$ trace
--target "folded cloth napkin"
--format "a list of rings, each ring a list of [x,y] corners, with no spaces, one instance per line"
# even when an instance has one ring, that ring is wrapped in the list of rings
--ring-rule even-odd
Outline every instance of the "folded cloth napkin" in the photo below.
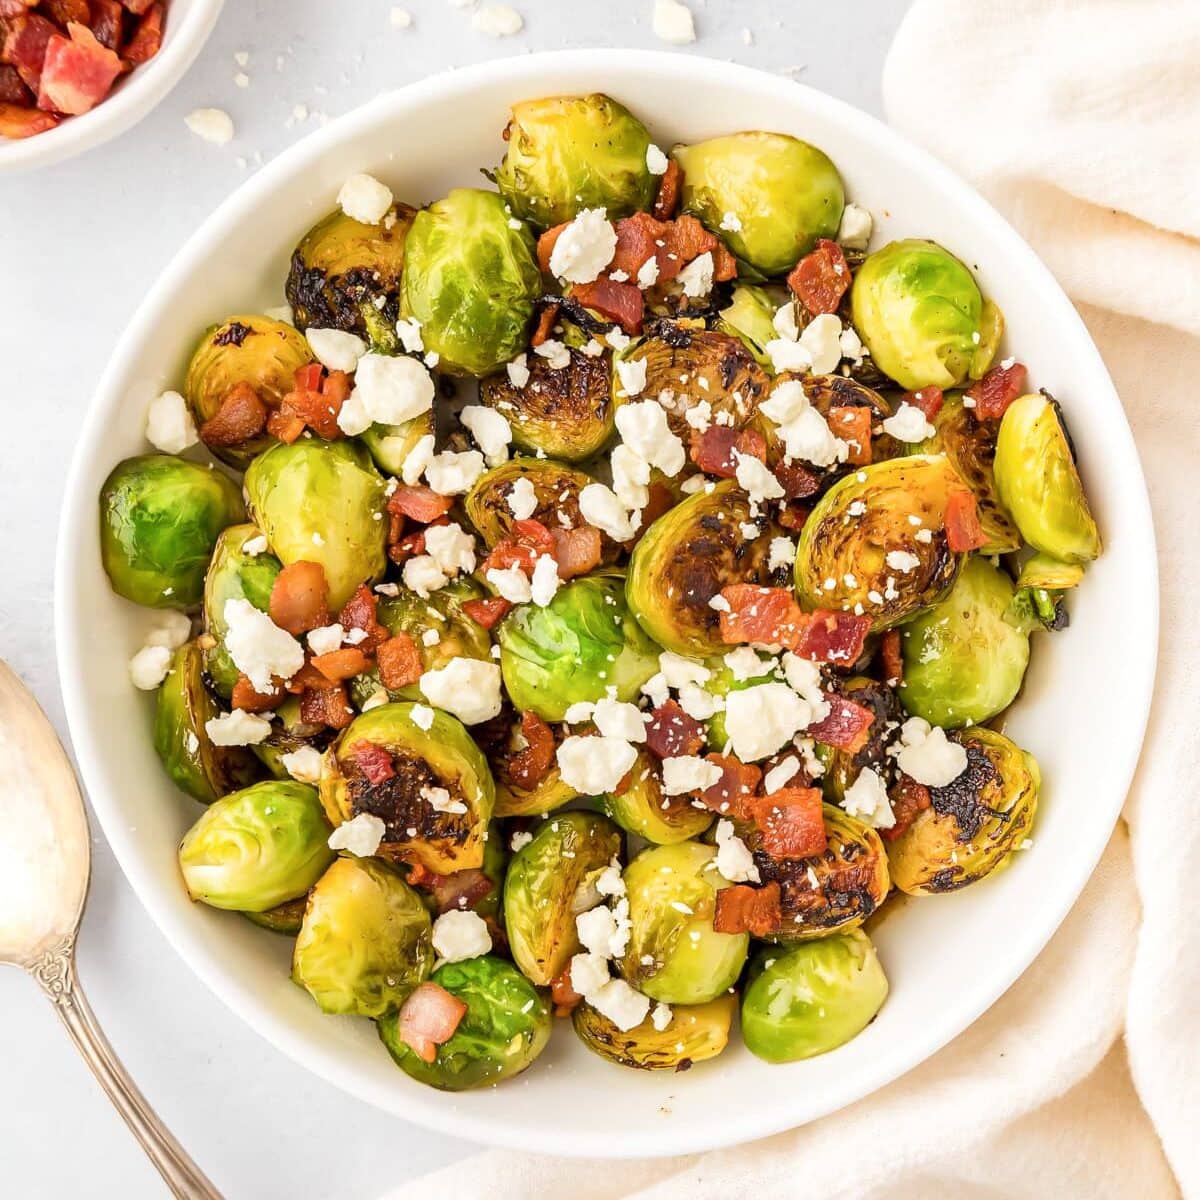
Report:
[[[936,1194],[971,1200],[1054,1197],[1058,1200],[1200,1199],[1200,932],[1200,622],[1200,540],[1193,501],[1200,442],[1200,0],[918,0],[899,31],[884,74],[890,121],[974,182],[1019,228],[1078,302],[1116,381],[1136,436],[1149,480],[1160,549],[1162,631],[1157,696],[1139,772],[1121,824],[1081,900],[1036,963],[984,1017],[928,1062],[869,1098],[816,1123],[740,1148],[661,1161],[583,1162],[492,1151],[398,1189],[388,1200],[571,1197],[575,1200],[733,1200],[769,1192],[802,1200],[923,1200]]]

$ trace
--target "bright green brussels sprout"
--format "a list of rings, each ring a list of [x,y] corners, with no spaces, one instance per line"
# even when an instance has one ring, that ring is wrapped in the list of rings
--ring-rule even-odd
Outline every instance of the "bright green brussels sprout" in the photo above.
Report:
[[[1079,585],[1086,573],[1083,564],[1063,562],[1039,551],[1033,554],[1021,567],[1016,585],[1018,589],[1029,588],[1057,591],[1069,590]]]
[[[378,468],[386,474],[397,476],[402,474],[405,462],[420,440],[435,433],[435,414],[431,411],[399,424],[374,423],[359,436]]]
[[[887,846],[891,877],[897,888],[911,895],[926,895],[957,890],[981,879],[1002,864],[1029,835],[1037,808],[1040,774],[1035,760],[1002,734],[986,728],[972,728],[949,734],[950,740],[961,745],[967,753],[967,768],[945,788],[930,788],[931,807],[919,813],[907,830]]]
[[[851,295],[853,324],[878,368],[909,392],[933,385],[945,390],[961,385],[968,378],[978,346],[982,345],[983,299],[969,268],[937,243],[913,238],[891,243],[869,256],[855,274]]]
[[[246,518],[237,485],[220,472],[174,456],[148,455],[125,459],[114,468],[102,486],[100,497],[100,535],[102,563],[115,593],[140,605],[156,608],[189,609],[200,602],[203,592],[205,573],[221,530]]]
[[[526,349],[526,332],[542,285],[531,236],[526,228],[512,229],[504,202],[497,193],[461,187],[417,214],[408,236],[401,302],[402,315],[420,321],[425,349],[438,354],[442,370],[481,377],[498,369]]]
[[[398,1013],[388,1014],[378,1021],[379,1036],[397,1064],[415,1080],[445,1091],[461,1091],[476,1087],[491,1086],[522,1072],[539,1056],[549,1040],[554,1021],[547,1000],[510,963],[489,954],[460,962],[442,964],[432,975],[432,980],[468,1007],[452,1038],[437,1047],[434,1062],[427,1063],[401,1039],[401,1021]]]
[[[329,442],[316,438],[302,438],[291,444],[278,444],[255,458],[246,471],[244,483],[255,522],[264,533],[272,550],[285,566],[298,561],[318,562],[325,570],[331,610],[340,609],[360,584],[382,577],[386,566],[387,521],[382,516],[385,504],[384,483],[362,447],[350,441]]]
[[[505,879],[503,899],[506,931],[513,960],[528,979],[540,986],[548,986],[566,967],[571,957],[581,950],[575,922],[576,915],[595,906],[601,898],[595,887],[595,880],[620,853],[623,837],[615,825],[599,814],[571,810],[543,822],[528,843],[512,856]]]
[[[819,239],[836,237],[844,206],[844,188],[836,166],[820,149],[789,135],[756,131],[721,136],[690,146],[677,146],[673,153],[684,173],[683,210],[696,216],[741,259],[766,276],[784,275]],[[740,225],[736,233],[724,227],[731,212]]]
[[[529,479],[538,505],[531,516],[552,530],[563,526],[563,520],[573,529],[584,524],[579,508],[579,493],[594,480],[582,471],[548,459],[516,458],[484,473],[466,494],[463,502],[468,519],[490,549],[511,532],[515,521],[509,502],[514,487],[520,479]]]
[[[1019,691],[1029,659],[1029,635],[1005,619],[1015,594],[1009,575],[982,557],[968,557],[951,592],[936,606],[912,620],[903,630],[904,686],[899,693],[907,712],[948,729],[980,724],[1007,708]]]
[[[432,724],[426,730],[414,720],[412,703],[390,703],[371,709],[351,722],[325,757],[320,788],[322,804],[335,825],[367,812],[384,820],[386,828],[379,854],[384,858],[417,861],[438,875],[483,865],[484,838],[494,805],[494,784],[485,757],[465,728],[456,718],[441,710],[433,710]],[[372,783],[357,761],[356,752],[364,743],[385,749],[391,756],[394,774],[380,783]],[[436,810],[428,793],[439,788],[448,793]],[[460,805],[464,811],[444,811]]]
[[[780,337],[772,320],[784,300],[776,298],[763,288],[755,285],[743,284],[735,287],[729,306],[720,311],[719,327],[722,331],[739,337],[761,365],[765,368],[771,369],[771,361],[765,350],[766,344]]]
[[[326,844],[331,832],[315,789],[297,782],[266,780],[225,796],[210,805],[185,835],[179,849],[179,864],[189,896],[217,908],[238,911],[262,912],[305,894],[321,877],[335,857]]]
[[[433,963],[430,914],[415,891],[385,864],[376,859],[339,856],[312,889],[293,955],[292,978],[309,992],[321,1010],[328,1013],[353,1014],[378,1019],[398,1007],[428,975]]]
[[[209,803],[226,794],[246,787],[262,777],[263,771],[255,755],[245,747],[214,745],[206,730],[206,722],[221,715],[222,710],[204,685],[204,657],[197,641],[190,641],[175,651],[169,672],[158,690],[153,737],[155,749],[175,785],[202,803]]]
[[[635,1028],[624,1032],[585,1001],[572,1012],[574,1030],[586,1046],[601,1057],[620,1065],[637,1069],[682,1071],[719,1055],[726,1047],[737,1000],[735,995],[726,993],[705,1004],[672,1006],[670,1022],[661,1031],[655,1027],[649,1015]]]
[[[503,681],[513,705],[521,712],[532,710],[548,722],[563,721],[568,707],[579,702],[594,702],[605,697],[608,688],[615,688],[617,700],[630,701],[637,697],[641,685],[658,671],[658,650],[635,621],[626,605],[623,579],[618,575],[596,574],[571,581],[559,589],[548,606],[529,604],[516,607],[497,628]]]
[[[642,851],[625,870],[624,878],[628,893],[632,926],[628,950],[618,964],[626,981],[650,998],[670,1004],[703,1004],[716,998],[734,984],[746,960],[749,935],[716,932],[713,927],[717,891],[730,885],[715,866],[716,848],[692,841],[672,845],[652,847]]]
[[[247,912],[242,914],[254,924],[269,931],[292,937],[298,935],[302,927],[303,919],[307,904],[307,894],[285,902],[263,912]]]
[[[893,737],[896,726],[903,718],[896,690],[876,680],[861,676],[855,676],[837,683],[835,691],[872,713],[874,717],[862,748],[853,753],[820,743],[815,747],[817,755],[826,768],[819,781],[826,800],[833,804],[840,804],[847,790],[864,768],[881,769],[890,763],[885,751]]]
[[[1036,393],[1020,397],[1010,405],[1002,418],[998,435],[994,471],[999,498],[1011,514],[1026,541],[1036,549],[1065,563],[1087,563],[1098,557],[1102,548],[1099,533],[1088,505],[1071,446],[1057,403],[1049,395]]]
[[[623,792],[606,795],[603,801],[605,812],[625,830],[657,845],[670,845],[699,836],[705,832],[713,820],[713,812],[694,807],[689,796],[663,796],[661,768],[655,758],[642,749],[630,773],[630,782]]]
[[[937,603],[954,583],[963,555],[950,551],[944,529],[947,502],[953,489],[965,486],[944,456],[908,456],[865,466],[840,480],[819,500],[800,532],[795,561],[796,590],[805,609],[838,609],[864,612],[872,618],[872,631],[886,629]],[[887,557],[897,551],[918,561],[906,571],[888,563]],[[929,541],[917,540],[918,530],[928,531]]]
[[[994,302],[984,298],[980,322],[980,340],[976,345],[968,372],[969,377],[973,380],[981,379],[990,368],[997,352],[1004,333],[1005,321],[1002,312]]]
[[[600,93],[583,96],[556,96],[514,104],[505,134],[508,145],[504,160],[493,179],[514,214],[543,230],[571,220],[584,208],[604,208],[613,220],[650,208],[658,186],[646,163],[650,140],[646,127],[622,105]]]
[[[770,1063],[792,1062],[826,1053],[853,1039],[874,1019],[887,997],[888,983],[871,941],[860,929],[783,949],[762,949],[752,964],[742,1003],[741,1022],[744,1041],[752,1053]]]

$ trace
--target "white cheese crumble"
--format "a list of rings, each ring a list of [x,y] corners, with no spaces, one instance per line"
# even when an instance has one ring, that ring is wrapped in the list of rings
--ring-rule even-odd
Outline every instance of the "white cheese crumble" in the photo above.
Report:
[[[844,207],[836,240],[843,246],[850,249],[863,250],[867,248],[873,229],[873,218],[871,213],[865,208],[853,203],[848,203]]]
[[[518,566],[506,568],[490,568],[486,573],[486,580],[496,591],[499,596],[513,604],[523,604],[531,601],[532,593],[530,579]]]
[[[516,520],[525,520],[531,518],[538,507],[538,502],[536,492],[532,482],[527,476],[520,476],[511,486],[506,497],[507,507]]]
[[[661,176],[665,174],[669,166],[668,156],[656,145],[652,143],[647,147],[646,156],[646,163],[648,171],[655,176]]]
[[[426,598],[433,592],[439,590],[449,582],[449,578],[430,554],[414,556],[403,565],[402,576],[405,587],[412,591],[422,598]]]
[[[650,465],[628,445],[620,443],[613,450],[611,456],[612,487],[615,495],[626,509],[633,511],[644,509],[649,501]]]
[[[835,370],[841,358],[840,336],[842,329],[841,322],[835,314],[824,313],[816,316],[804,329],[800,334],[799,345],[809,353],[812,373],[820,375],[829,374]]]
[[[765,773],[763,781],[764,793],[769,795],[783,788],[800,772],[801,766],[799,760],[794,757],[788,757],[781,761]]]
[[[894,755],[899,769],[917,782],[933,788],[946,787],[966,769],[968,762],[966,751],[959,743],[949,741],[944,730],[918,717],[911,717],[901,726],[898,744],[893,744],[889,752]]]
[[[338,194],[337,202],[345,215],[364,224],[373,225],[381,223],[392,206],[394,199],[391,189],[374,177],[365,173],[356,173],[345,180]]]
[[[413,705],[410,714],[413,723],[423,730],[427,732],[431,729],[435,715],[434,710],[424,705],[418,703]]]
[[[298,749],[281,755],[281,763],[294,780],[315,785],[320,782],[323,760],[322,753],[312,746],[303,746]]]
[[[623,441],[634,453],[651,467],[655,467],[669,477],[677,475],[686,462],[687,455],[681,439],[670,430],[666,412],[656,400],[626,402],[617,409],[615,421]],[[641,359],[643,386],[645,364]]]
[[[828,713],[828,704],[822,691],[820,670],[816,663],[790,652],[784,653],[782,661],[785,679],[789,687],[806,701],[812,710],[814,720],[823,719]]]
[[[545,358],[552,370],[561,370],[567,368],[570,364],[571,358],[569,350],[562,341],[554,339],[548,339],[534,348],[534,353],[540,357]]]
[[[432,943],[434,949],[444,962],[460,962],[488,953],[492,947],[492,939],[486,922],[474,911],[467,909],[452,909],[438,916],[432,926]]]
[[[306,639],[310,651],[315,655],[321,655],[338,650],[344,643],[346,631],[340,623],[335,623],[330,625],[317,628],[308,632]]]
[[[864,768],[845,791],[841,806],[849,815],[860,818],[873,827],[887,829],[895,825],[895,819],[883,780],[874,769]]]
[[[713,672],[700,661],[669,651],[663,651],[659,657],[659,668],[668,686],[677,689],[689,683],[703,684],[711,678]]]
[[[373,423],[398,424],[432,410],[435,392],[434,382],[427,368],[413,358],[402,356],[389,356],[368,352],[359,359],[355,376],[355,388],[339,413],[338,424],[348,433],[342,416],[352,401],[356,401]]]
[[[651,1013],[651,1022],[656,1031],[663,1032],[667,1029],[671,1022],[672,1018],[672,1011],[669,1005],[659,1002],[655,1006]]]
[[[473,535],[464,531],[456,522],[443,525],[428,527],[425,532],[425,544],[426,552],[449,578],[461,573],[468,574],[474,570],[476,565],[475,540]]]
[[[623,505],[611,489],[601,483],[590,483],[582,489],[579,496],[580,512],[586,522],[605,533],[618,542],[626,542],[633,538],[637,529]]]
[[[788,459],[799,459],[820,467],[827,467],[846,460],[850,451],[847,443],[833,434],[823,416],[810,402],[799,380],[787,380],[775,387],[766,401],[760,405],[760,412],[776,425],[779,436],[784,443],[785,454]]]
[[[580,942],[591,953],[605,959],[623,956],[627,947],[629,936],[628,902],[624,903],[626,914],[622,921],[612,909],[602,904],[576,916],[576,929]]]
[[[761,882],[759,871],[747,846],[736,834],[732,821],[723,819],[718,822],[716,833],[717,854],[715,860],[717,869],[723,877],[731,882]]]
[[[726,653],[723,657],[724,664],[730,671],[736,681],[743,681],[765,675],[773,668],[774,662],[762,660],[751,646],[742,646]]]
[[[555,243],[550,259],[550,271],[558,278],[574,283],[586,283],[594,281],[611,261],[617,246],[616,230],[606,217],[606,209],[600,208],[582,210],[562,231]]]
[[[714,264],[711,252],[707,251],[691,261],[678,275],[678,279],[685,295],[691,298],[701,298],[710,294],[714,280]]]
[[[242,546],[242,552],[249,557],[256,557],[269,549],[268,543],[266,537],[261,533],[246,540]]]
[[[797,319],[795,304],[790,300],[778,308],[773,317],[772,324],[783,340],[794,342],[798,341],[800,331]]]
[[[401,477],[404,484],[408,486],[415,486],[433,459],[436,442],[433,434],[425,434],[415,443],[402,464]]]
[[[558,564],[551,555],[545,554],[537,558],[530,581],[530,598],[534,604],[544,607],[550,603],[562,583],[558,573]]]
[[[203,108],[194,110],[185,117],[185,123],[190,131],[205,141],[218,146],[228,144],[234,136],[234,123],[228,113],[223,110],[215,108]]]
[[[652,256],[645,260],[637,272],[636,281],[640,289],[645,290],[651,288],[657,283],[660,272],[659,265],[656,257]]]
[[[222,615],[226,624],[225,647],[238,670],[248,678],[257,692],[266,694],[272,692],[274,676],[287,681],[304,666],[304,650],[298,640],[272,622],[268,615],[243,598],[226,600]]]
[[[621,359],[616,361],[615,368],[622,391],[618,394],[627,397],[639,395],[645,388],[647,364],[645,359]]]
[[[360,813],[351,819],[340,824],[330,835],[327,844],[332,850],[345,850],[358,857],[369,857],[376,854],[386,832],[385,822],[378,816],[368,813]]]
[[[463,426],[469,430],[484,456],[488,465],[493,467],[504,463],[509,458],[509,447],[512,440],[512,430],[506,418],[498,410],[482,405],[468,405],[460,411],[460,420]]]
[[[690,9],[678,0],[655,0],[652,21],[652,29],[655,35],[662,40],[674,44],[687,44],[695,41],[696,35],[693,15]]]
[[[686,683],[679,690],[679,705],[687,715],[699,721],[707,720],[723,708],[723,699],[708,692],[695,683]]]
[[[468,810],[466,804],[459,800],[452,800],[447,788],[435,786],[422,786],[419,790],[419,797],[427,802],[435,812],[454,815],[464,815]]]
[[[424,672],[419,681],[419,689],[430,702],[457,717],[467,725],[477,724],[495,717],[501,710],[501,675],[499,666],[493,663],[458,657],[442,668]]]
[[[473,12],[471,19],[471,26],[476,31],[495,38],[511,36],[520,32],[523,27],[523,18],[511,5],[499,5],[486,5]]]
[[[719,228],[725,231],[734,233],[741,232],[743,227],[740,219],[737,214],[731,211],[725,211],[719,224]]]
[[[768,565],[768,570],[773,572],[790,566],[794,563],[796,552],[796,544],[789,538],[781,536],[772,539],[769,546]]]
[[[645,726],[647,718],[636,705],[608,698],[596,702],[593,710],[592,719],[602,735],[632,742],[643,742],[646,738]]]
[[[934,436],[935,430],[919,407],[902,402],[894,415],[882,421],[882,430],[900,441],[910,443],[920,442]]]
[[[811,706],[783,682],[770,682],[733,692],[726,697],[725,724],[733,754],[744,762],[753,762],[773,754],[809,725],[813,716]]]
[[[697,756],[682,755],[664,759],[662,763],[662,791],[665,796],[674,796],[702,792],[718,783],[722,777],[722,769],[717,765]]]
[[[431,458],[425,469],[425,477],[430,487],[440,495],[447,496],[463,494],[472,487],[484,470],[484,460],[480,451],[468,451],[462,452],[444,451]]]
[[[506,372],[511,385],[516,388],[523,388],[529,383],[530,375],[526,353],[522,352],[506,365]]]
[[[782,498],[785,494],[783,487],[761,460],[750,455],[742,454],[735,449],[733,453],[736,466],[736,481],[745,490],[752,501],[759,502]]]
[[[205,730],[213,745],[222,747],[255,745],[265,740],[271,734],[271,723],[267,717],[249,713],[240,709],[235,709],[230,712],[222,714],[205,722]]]
[[[182,395],[175,391],[165,391],[153,400],[147,409],[145,432],[146,439],[157,449],[168,454],[178,454],[198,442],[197,430],[186,401]]]
[[[637,750],[633,745],[622,739],[601,736],[574,736],[566,738],[557,748],[556,756],[563,781],[583,796],[596,796],[613,792],[637,760]]]
[[[513,833],[510,842],[510,851],[515,854],[533,841],[533,833],[526,831],[520,830]]]
[[[612,978],[597,991],[585,997],[589,1004],[624,1032],[634,1028],[645,1020],[650,1007],[650,1000],[630,986],[624,979]]]
[[[173,653],[168,647],[146,645],[131,657],[129,664],[129,676],[134,686],[141,690],[154,690],[161,684],[168,674]]]
[[[919,557],[911,552],[900,550],[894,550],[887,553],[885,559],[887,566],[892,569],[906,574],[917,568],[921,561]]]
[[[185,613],[166,611],[157,615],[154,624],[145,636],[144,645],[150,647],[165,647],[173,651],[183,645],[191,637],[191,619]]]
[[[592,953],[580,953],[573,956],[570,962],[570,977],[572,989],[585,998],[596,993],[608,983],[611,978],[607,960],[604,956]]]

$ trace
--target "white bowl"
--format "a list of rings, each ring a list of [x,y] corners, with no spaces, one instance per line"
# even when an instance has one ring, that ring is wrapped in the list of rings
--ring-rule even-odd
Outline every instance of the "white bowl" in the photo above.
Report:
[[[466,1138],[567,1155],[632,1156],[684,1153],[753,1139],[824,1115],[897,1078],[963,1030],[1004,992],[1037,954],[1077,898],[1110,835],[1138,756],[1151,693],[1156,648],[1157,582],[1150,510],[1136,451],[1117,396],[1080,319],[1045,267],[1007,224],[964,183],[874,120],[822,94],[757,71],[691,56],[627,51],[581,51],[528,56],[457,70],[390,94],[307,138],[242,186],[193,236],[154,285],[113,356],[83,429],[65,503],[57,561],[57,636],[66,705],[78,759],[99,819],[132,885],[171,942],[210,987],[272,1043],[346,1091],[410,1120]],[[874,932],[893,990],[877,1020],[862,1035],[832,1054],[794,1065],[770,1067],[749,1055],[736,1035],[724,1056],[681,1076],[625,1071],[589,1054],[564,1027],[532,1070],[496,1089],[450,1096],[419,1086],[392,1065],[368,1021],[324,1016],[288,978],[288,945],[237,917],[188,902],[176,870],[175,845],[200,810],[170,786],[150,744],[150,700],[129,686],[126,667],[149,617],[109,592],[97,552],[97,493],[117,459],[147,450],[142,435],[145,402],[163,387],[176,386],[199,330],[230,313],[279,303],[290,250],[313,221],[332,207],[341,181],[356,171],[374,172],[411,203],[428,202],[456,185],[480,183],[478,169],[500,160],[507,105],[524,97],[592,90],[609,91],[645,119],[662,146],[744,128],[778,128],[811,140],[831,154],[846,179],[849,195],[878,215],[878,245],[895,236],[929,235],[963,256],[1007,315],[1010,347],[1065,404],[1107,550],[1072,599],[1072,627],[1038,639],[1025,689],[1008,728],[1043,764],[1045,789],[1032,849],[996,876],[957,894],[903,903]]]
[[[104,143],[134,125],[150,112],[182,78],[208,39],[225,0],[169,0],[162,47],[157,55],[119,81],[112,92],[90,112],[64,119],[56,128],[26,139],[14,140],[0,138],[0,174],[20,172],[66,160]]]

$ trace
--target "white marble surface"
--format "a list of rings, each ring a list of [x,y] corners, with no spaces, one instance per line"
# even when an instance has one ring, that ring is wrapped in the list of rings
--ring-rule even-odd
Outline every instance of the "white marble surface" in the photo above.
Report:
[[[118,141],[55,169],[0,182],[0,526],[0,652],[26,680],[65,734],[52,637],[52,562],[60,496],[78,421],[113,343],[145,290],[185,235],[252,170],[304,134],[324,115],[338,116],[378,93],[427,74],[488,58],[564,46],[659,46],[650,29],[651,0],[513,0],[526,22],[522,34],[495,41],[471,30],[468,13],[448,0],[404,0],[414,25],[404,32],[389,25],[390,0],[229,0],[217,30],[192,70],[155,113]],[[472,1145],[420,1130],[366,1107],[298,1068],[245,1027],[192,977],[136,901],[97,830],[93,881],[79,968],[100,1020],[151,1101],[231,1200],[369,1200],[396,1182],[470,1153]],[[0,974],[0,1194],[26,1200],[90,1197],[147,1200],[166,1194],[74,1053],[33,983],[12,970]],[[678,52],[729,58],[795,77],[877,113],[881,63],[906,0],[692,0],[699,40]],[[183,116],[196,107],[223,106],[236,118],[237,138],[222,150],[203,143],[184,130]],[[236,87],[234,53],[249,52],[249,88]],[[297,105],[307,106],[308,120],[295,120]]]

